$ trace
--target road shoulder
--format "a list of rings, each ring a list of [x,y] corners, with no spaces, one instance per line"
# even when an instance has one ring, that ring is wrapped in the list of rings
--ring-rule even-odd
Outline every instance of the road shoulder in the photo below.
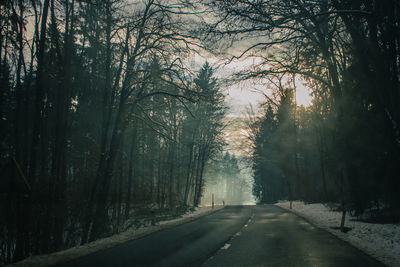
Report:
[[[52,265],[72,260],[95,252],[116,246],[126,242],[141,238],[162,230],[174,227],[183,224],[188,223],[205,216],[210,215],[224,208],[224,206],[215,206],[214,209],[205,207],[204,210],[199,209],[198,212],[189,213],[185,214],[180,218],[166,221],[162,221],[158,224],[153,226],[148,226],[137,229],[128,229],[127,231],[94,241],[89,243],[53,253],[33,256],[18,262],[5,266],[8,267],[14,266],[23,267],[43,267]]]
[[[340,222],[340,214],[338,218],[333,218],[325,219],[323,214],[321,214],[318,216],[313,216],[302,210],[295,210],[301,205],[306,205],[302,203],[300,205],[299,202],[294,202],[293,210],[285,206],[286,203],[279,203],[274,205],[284,210],[292,213],[302,218],[314,226],[326,231],[335,237],[347,243],[380,262],[388,266],[399,266],[400,263],[398,259],[398,255],[391,255],[390,251],[386,251],[384,247],[380,249],[375,248],[375,246],[382,246],[379,241],[379,239],[375,239],[372,237],[367,240],[362,240],[366,237],[353,236],[352,231],[358,231],[357,227],[359,223],[346,221],[346,224],[352,228],[351,232],[343,233],[336,229],[332,229],[331,227],[338,226]],[[325,216],[326,217],[332,216],[330,214]],[[387,242],[391,242],[388,239]]]

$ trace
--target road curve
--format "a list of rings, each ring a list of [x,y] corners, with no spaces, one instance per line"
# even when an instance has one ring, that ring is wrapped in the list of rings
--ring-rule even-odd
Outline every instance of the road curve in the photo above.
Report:
[[[313,226],[301,218],[274,205],[263,205],[261,206],[229,206],[220,211],[188,223],[154,233],[142,238],[135,240],[61,264],[54,265],[58,267],[105,266],[211,266],[356,266],[383,266],[383,265],[345,242],[338,239],[329,233]]]

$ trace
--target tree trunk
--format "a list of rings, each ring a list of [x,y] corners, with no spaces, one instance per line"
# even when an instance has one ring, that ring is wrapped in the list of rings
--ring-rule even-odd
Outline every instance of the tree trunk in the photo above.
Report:
[[[125,108],[126,97],[122,91],[119,109],[116,119],[115,126],[113,132],[110,146],[110,150],[107,154],[106,162],[105,162],[104,166],[99,166],[98,174],[97,175],[99,178],[99,190],[97,196],[96,202],[95,215],[93,221],[93,227],[92,231],[90,235],[90,242],[100,237],[106,232],[108,216],[107,204],[108,200],[108,196],[110,181],[112,177],[116,156],[120,146],[126,127],[125,116],[126,116],[125,112],[126,106]]]
[[[190,179],[192,166],[193,148],[193,143],[191,143],[189,149],[189,157],[187,165],[186,174],[186,179],[184,195],[184,200],[183,202],[184,206],[187,206],[187,202],[189,194],[190,186]]]
[[[33,121],[31,153],[29,163],[28,183],[32,184],[36,177],[37,157],[40,145],[40,135],[44,95],[43,80],[44,73],[43,70],[45,49],[45,45],[47,25],[47,20],[49,5],[49,0],[44,0],[43,5],[41,24],[40,36],[37,57],[37,74],[35,98],[34,102],[35,106]],[[25,200],[20,203],[20,209],[17,209],[20,224],[17,225],[17,236],[13,261],[17,261],[23,259],[27,252],[25,249],[29,243],[29,234],[28,234],[30,225],[31,195],[25,202]]]
[[[134,178],[135,166],[134,161],[135,161],[134,157],[136,149],[137,137],[137,127],[135,127],[132,136],[131,144],[128,162],[128,180],[127,191],[125,207],[125,212],[124,216],[126,221],[129,217],[131,202],[132,191],[132,186],[133,182],[132,181]]]

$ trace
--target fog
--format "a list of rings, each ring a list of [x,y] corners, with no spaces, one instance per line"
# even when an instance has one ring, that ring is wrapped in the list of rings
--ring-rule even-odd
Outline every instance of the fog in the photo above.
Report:
[[[253,181],[251,168],[244,157],[242,156],[238,158],[233,154],[226,153],[221,155],[220,159],[213,161],[205,171],[205,185],[203,195],[201,201],[202,205],[211,205],[214,198],[214,205],[231,205],[254,204],[255,202],[252,192],[252,187]]]

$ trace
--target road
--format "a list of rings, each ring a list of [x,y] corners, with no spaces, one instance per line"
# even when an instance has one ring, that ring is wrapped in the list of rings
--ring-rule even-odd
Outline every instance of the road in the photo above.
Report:
[[[122,244],[118,246],[91,254],[66,263],[57,265],[57,267],[104,266],[248,266],[382,266],[383,265],[352,246],[338,239],[329,233],[315,227],[301,218],[276,206],[270,205],[261,206],[229,206],[220,211],[188,223],[154,233],[145,237]]]

